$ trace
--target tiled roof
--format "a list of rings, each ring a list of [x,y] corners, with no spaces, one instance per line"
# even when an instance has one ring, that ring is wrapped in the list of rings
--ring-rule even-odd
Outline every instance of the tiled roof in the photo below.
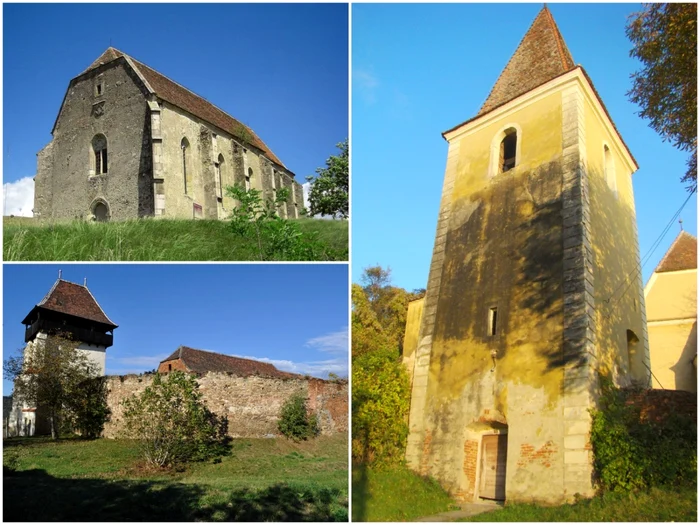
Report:
[[[123,57],[128,58],[140,74],[148,83],[157,97],[221,129],[263,151],[268,158],[281,167],[286,167],[281,161],[252,130],[206,100],[142,63],[114,48],[110,47],[81,74],[82,75],[102,65]]]
[[[233,356],[181,346],[175,352],[165,359],[161,363],[173,360],[181,359],[190,371],[203,374],[209,372],[226,372],[245,377],[255,375],[277,378],[298,378],[303,376],[296,374],[281,371],[271,364]]]
[[[551,80],[575,67],[574,61],[548,8],[545,5],[537,16],[495,84],[488,97],[477,115],[482,115],[503,104]]]
[[[109,325],[114,328],[118,327],[106,315],[90,292],[87,287],[66,281],[59,278],[43,299],[36,306],[36,308],[41,308]]]
[[[655,272],[659,273],[693,269],[697,269],[697,238],[685,231],[681,231],[657,267]]]

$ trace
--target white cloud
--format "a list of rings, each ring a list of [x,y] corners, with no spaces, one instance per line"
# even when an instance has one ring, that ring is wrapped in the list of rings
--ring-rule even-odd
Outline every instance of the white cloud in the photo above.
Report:
[[[160,354],[148,356],[136,356],[114,357],[108,354],[106,371],[108,375],[122,375],[134,373],[141,373],[157,368],[161,361],[165,359],[170,354]]]
[[[375,75],[365,70],[358,69],[353,71],[352,76],[353,82],[357,87],[363,99],[369,106],[376,102],[376,93],[379,82]]]
[[[317,337],[311,339],[306,342],[304,346],[314,348],[320,351],[335,354],[342,354],[347,355],[349,345],[348,328],[346,327],[341,330]]]
[[[327,377],[330,372],[340,377],[348,377],[348,361],[347,356],[342,356],[334,359],[305,362],[296,362],[288,360],[279,360],[248,356],[235,356],[272,364],[280,370],[303,375],[308,375],[316,377]]]
[[[304,207],[308,210],[310,206],[309,203],[309,194],[311,187],[311,182],[307,182],[303,184],[302,183],[303,195],[303,203]]]
[[[3,184],[4,210],[4,215],[8,216],[10,215],[32,217],[33,215],[32,211],[34,203],[34,182],[33,177],[25,177],[16,181]]]

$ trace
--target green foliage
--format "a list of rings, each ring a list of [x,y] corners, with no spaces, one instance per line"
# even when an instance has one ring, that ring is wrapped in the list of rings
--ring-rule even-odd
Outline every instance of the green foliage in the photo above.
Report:
[[[349,162],[348,139],[336,145],[340,152],[338,156],[331,156],[327,159],[325,168],[318,168],[316,177],[308,176],[306,180],[312,183],[309,194],[310,215],[328,215],[333,217],[348,218],[349,214]]]
[[[255,238],[258,260],[317,260],[324,249],[323,245],[313,235],[303,234],[298,224],[293,221],[282,219],[279,215],[279,208],[285,205],[289,195],[289,190],[285,188],[278,190],[274,201],[271,199],[263,200],[261,191],[254,189],[246,190],[242,185],[227,187],[227,195],[239,202],[231,213],[231,229],[236,236],[242,239]]]
[[[234,234],[228,221],[179,219],[143,219],[118,222],[104,222],[68,221],[52,224],[33,219],[17,218],[3,220],[3,248],[5,261],[92,261],[96,260],[113,261],[238,261],[259,260],[259,247],[255,238],[248,238]],[[348,260],[348,222],[306,218],[293,220],[305,238],[318,238],[322,249],[316,252],[316,260]]]
[[[319,426],[316,414],[309,415],[307,409],[305,397],[300,393],[295,393],[284,404],[281,409],[278,424],[279,431],[286,437],[295,441],[300,441],[315,437],[319,434]]]
[[[135,395],[124,401],[125,437],[138,440],[142,457],[148,464],[158,467],[165,467],[187,462],[204,460],[222,454],[225,448],[227,421],[211,413],[203,404],[196,380],[193,376],[179,371],[168,373],[165,379],[159,374],[155,375],[152,383],[141,394]]]
[[[650,120],[650,125],[665,140],[671,141],[675,147],[691,153],[687,171],[681,181],[689,183],[688,189],[692,192],[697,186],[697,5],[692,3],[675,3],[655,4],[645,4],[642,11],[634,14],[630,19],[626,32],[634,47],[629,54],[642,62],[643,68],[632,75],[633,87],[627,94],[631,101],[641,106],[640,116]]]
[[[4,361],[5,378],[14,382],[13,398],[22,400],[30,406],[38,408],[48,418],[52,439],[58,439],[62,428],[65,428],[64,421],[72,416],[70,412],[71,404],[76,396],[82,397],[87,394],[80,385],[99,374],[95,366],[84,353],[76,349],[76,344],[69,334],[56,334],[43,339],[37,339],[35,344],[24,349],[19,355],[10,357]],[[84,400],[92,405],[93,401]]]
[[[408,376],[394,349],[390,348],[378,348],[354,357],[352,369],[352,454],[354,459],[368,465],[375,465],[379,466],[397,464],[403,460],[408,432],[407,420],[410,400],[410,386]]]
[[[106,377],[95,377],[83,381],[76,386],[66,403],[66,407],[68,411],[68,421],[73,431],[78,432],[83,438],[94,439],[101,436],[105,424],[109,419],[111,412],[107,404]]]
[[[694,483],[697,475],[697,444],[696,423],[689,417],[674,413],[660,423],[642,418],[639,407],[627,402],[631,391],[618,389],[606,378],[601,378],[602,393],[598,410],[592,411],[591,441],[595,458],[594,464],[600,487],[605,490],[623,492],[656,486],[689,484]]]

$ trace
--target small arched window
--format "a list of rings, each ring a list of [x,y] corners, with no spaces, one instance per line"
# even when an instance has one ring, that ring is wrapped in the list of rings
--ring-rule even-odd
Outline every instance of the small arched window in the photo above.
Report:
[[[505,131],[505,136],[500,143],[499,154],[499,173],[504,173],[515,167],[516,163],[517,137],[517,132],[513,127]]]
[[[617,189],[614,159],[608,146],[604,143],[604,150],[603,154],[604,158],[604,175],[607,183],[610,188],[617,197]]]
[[[499,131],[493,138],[491,143],[490,158],[488,173],[489,178],[509,171],[520,164],[521,148],[522,132],[520,128],[517,124],[508,124]]]
[[[225,160],[222,154],[219,154],[217,161],[215,164],[215,179],[217,196],[218,200],[223,198],[223,178],[224,164]]]
[[[108,169],[107,140],[103,134],[99,134],[94,136],[91,143],[93,155],[92,156],[92,167],[95,174],[106,174]]]
[[[191,177],[190,170],[188,170],[189,157],[190,153],[189,151],[190,147],[189,141],[183,137],[181,141],[182,161],[182,166],[184,186],[184,190],[185,194],[188,194],[188,181]]]
[[[252,168],[248,168],[248,172],[245,179],[245,188],[248,192],[251,188],[251,183],[253,176],[253,170]]]

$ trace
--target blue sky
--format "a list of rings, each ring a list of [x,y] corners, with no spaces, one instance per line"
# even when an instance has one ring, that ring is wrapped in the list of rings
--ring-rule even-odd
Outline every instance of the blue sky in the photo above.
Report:
[[[85,69],[111,45],[153,68],[213,103],[253,129],[302,183],[338,151],[335,146],[348,136],[348,6],[341,4],[29,4],[3,4],[4,113],[3,130],[3,183],[15,183],[7,189],[6,213],[31,213],[33,188],[30,179],[36,172],[36,153],[50,141],[52,127],[70,80]]]
[[[475,116],[543,4],[450,4],[382,5],[354,4],[352,8],[352,264],[352,280],[357,283],[365,267],[376,264],[391,268],[394,285],[409,289],[426,287],[446,161],[447,145],[440,133]],[[633,177],[641,255],[645,255],[688,195],[679,179],[685,172],[686,155],[664,142],[637,114],[638,108],[624,96],[631,86],[630,75],[640,64],[628,56],[631,45],[625,34],[626,16],[642,8],[639,4],[552,4],[548,5],[574,59],[585,68],[640,167]],[[674,224],[642,270],[645,282],[679,231],[679,224]],[[697,236],[697,198],[693,196],[681,215],[685,230]]]
[[[348,265],[325,264],[207,265],[160,264],[156,265],[59,264],[5,264],[3,270],[3,338],[4,358],[24,346],[23,317],[44,297],[56,280],[61,268],[63,279],[81,284],[86,276],[89,289],[108,317],[119,326],[114,333],[114,345],[107,350],[106,374],[121,374],[151,370],[181,345],[270,362],[282,370],[323,377],[332,372],[343,377],[348,376]],[[3,380],[3,395],[11,394],[12,384]]]

